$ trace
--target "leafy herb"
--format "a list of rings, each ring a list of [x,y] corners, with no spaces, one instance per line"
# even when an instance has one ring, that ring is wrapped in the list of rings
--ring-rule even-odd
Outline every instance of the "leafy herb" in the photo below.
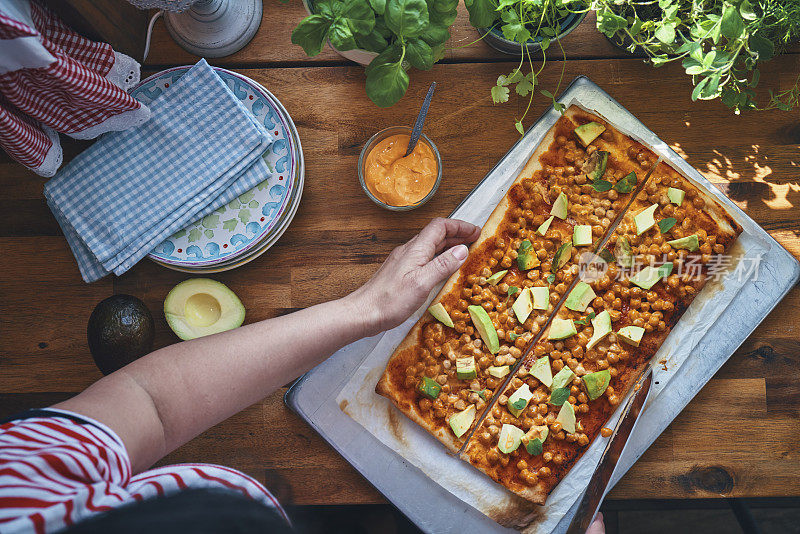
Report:
[[[511,404],[511,406],[514,410],[519,411],[523,410],[527,405],[527,401],[523,398],[519,398]]]
[[[664,234],[666,233],[676,224],[677,220],[671,217],[662,220],[657,223],[661,233]]]
[[[596,315],[595,312],[590,312],[587,316],[586,318],[579,320],[574,321],[574,324],[579,325],[588,325],[592,319],[594,319]]]
[[[597,13],[597,27],[603,33],[631,51],[642,50],[655,67],[679,61],[694,83],[692,100],[718,98],[737,113],[747,109],[775,109],[790,110],[800,102],[800,75],[793,86],[778,93],[769,92],[769,101],[762,107],[758,107],[756,90],[760,77],[759,65],[795,42],[800,34],[800,3],[795,0],[708,0],[701,2],[673,0],[592,0],[591,5]]]
[[[520,335],[514,332],[510,332],[509,335],[509,337],[512,342],[516,340]]]
[[[616,259],[614,255],[609,249],[604,247],[599,253],[598,256],[603,259],[606,263],[611,263],[615,261]]]
[[[630,193],[636,187],[637,183],[637,177],[634,171],[627,175],[616,182],[613,187],[617,192],[625,194],[626,193]]]
[[[549,284],[553,284],[555,280],[555,274],[549,274],[546,279],[548,283]]]
[[[317,0],[312,5],[313,14],[302,20],[292,33],[291,41],[303,48],[307,55],[316,56],[320,52],[327,38],[335,48],[344,51],[360,48],[379,54],[366,69],[366,93],[377,106],[388,107],[397,102],[405,93],[409,84],[409,76],[406,70],[409,66],[423,70],[431,69],[433,64],[443,57],[444,44],[450,37],[449,29],[457,15],[457,1],[451,0]]]
[[[549,403],[554,406],[561,406],[566,402],[570,395],[570,388],[562,387],[552,391],[550,398]]]
[[[529,454],[536,456],[543,452],[543,444],[540,438],[536,438],[529,440],[526,445],[526,449]]]
[[[479,396],[482,400],[487,401],[487,391],[488,390],[484,389],[477,392]]]
[[[590,183],[591,185],[596,191],[600,192],[604,192],[609,191],[613,187],[612,183],[606,180],[602,179],[598,179]]]
[[[521,135],[525,131],[523,122],[529,110],[539,83],[539,77],[547,62],[547,50],[555,39],[561,51],[562,59],[567,60],[559,38],[564,20],[574,13],[582,13],[588,10],[588,3],[584,0],[465,0],[471,24],[482,31],[489,31],[494,27],[498,26],[506,39],[519,43],[522,54],[519,63],[506,75],[499,76],[491,91],[491,96],[494,103],[508,102],[511,86],[517,95],[528,98],[528,104],[521,117],[515,120],[514,126]],[[540,65],[535,70],[532,56],[525,45],[531,41],[539,42],[542,56]],[[554,94],[547,90],[539,90],[540,94],[549,99],[556,110],[563,113],[565,106],[555,100]],[[554,93],[558,94],[565,73],[563,69]],[[527,63],[529,72],[522,73]]]
[[[515,286],[509,286],[508,290],[507,291],[508,296],[512,296],[518,292],[519,292],[519,288]]]

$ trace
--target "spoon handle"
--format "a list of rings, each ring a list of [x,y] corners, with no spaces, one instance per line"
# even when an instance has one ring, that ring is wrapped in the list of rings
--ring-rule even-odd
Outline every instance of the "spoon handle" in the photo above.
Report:
[[[410,155],[416,146],[418,142],[428,111],[431,100],[437,83],[434,80],[428,90],[420,111],[417,117],[409,142],[408,148],[405,156]]]

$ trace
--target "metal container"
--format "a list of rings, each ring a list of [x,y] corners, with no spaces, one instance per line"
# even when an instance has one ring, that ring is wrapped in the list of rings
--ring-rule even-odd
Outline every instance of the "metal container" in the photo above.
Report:
[[[518,42],[506,39],[498,26],[494,26],[490,29],[486,28],[477,29],[481,34],[486,36],[483,39],[489,46],[503,53],[515,56],[522,56],[522,46]],[[561,22],[561,31],[556,38],[561,39],[577,27],[583,21],[587,12],[571,14]],[[524,46],[529,55],[540,50],[541,46],[542,37],[538,36],[527,42]]]
[[[647,409],[638,418],[636,427],[615,469],[610,485],[614,485],[675,418],[800,278],[800,263],[736,205],[625,109],[585,76],[575,79],[558,100],[564,104],[576,103],[591,109],[659,150],[668,162],[724,205],[744,228],[744,235],[763,243],[767,250],[761,259],[757,278],[747,282],[724,307],[701,302],[699,312],[714,316],[714,328],[696,332],[691,346],[685,338],[678,343],[690,357],[684,364],[669,369],[655,368],[664,377],[654,383]],[[463,484],[456,487],[430,477],[419,467],[396,452],[345,413],[337,397],[356,373],[370,374],[372,368],[364,362],[391,331],[346,346],[296,381],[286,395],[286,403],[294,410],[378,490],[425,532],[479,532],[510,534],[517,531],[502,526],[455,494],[469,494],[470,486]],[[551,107],[509,151],[450,215],[483,224],[472,216],[483,205],[495,205],[505,193],[508,185],[525,165],[531,153],[560,115]],[[547,532],[564,532],[578,505],[566,502],[550,523],[559,522]],[[432,446],[436,446],[437,460],[457,462],[434,438],[427,436]],[[428,304],[398,328],[398,335],[405,335]],[[588,459],[591,449],[584,456],[585,470],[589,475],[595,468]],[[604,444],[598,439],[593,445],[598,459]],[[521,512],[515,503],[508,512]],[[475,481],[484,476],[475,470]],[[369,387],[378,379],[371,375]]]

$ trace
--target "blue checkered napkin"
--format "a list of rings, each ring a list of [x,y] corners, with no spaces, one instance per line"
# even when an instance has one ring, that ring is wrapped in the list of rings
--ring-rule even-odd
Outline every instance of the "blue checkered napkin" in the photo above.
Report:
[[[270,172],[261,156],[274,139],[234,95],[205,61],[201,60],[150,105],[152,119],[138,128],[106,134],[66,166],[45,185],[45,197],[63,230],[77,261],[83,277],[88,283],[111,273],[122,274],[171,234],[220,207],[264,180]]]

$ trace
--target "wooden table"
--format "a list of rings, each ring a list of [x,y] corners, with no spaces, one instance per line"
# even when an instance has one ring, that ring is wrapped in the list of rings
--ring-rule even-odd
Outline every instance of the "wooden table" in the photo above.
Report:
[[[364,96],[364,69],[345,61],[328,48],[311,60],[288,40],[291,30],[305,13],[297,0],[286,5],[274,0],[265,2],[264,22],[255,40],[234,56],[210,62],[237,70],[263,83],[285,104],[300,131],[307,165],[305,190],[297,217],[276,246],[254,263],[214,277],[229,285],[247,306],[247,321],[262,320],[344,295],[368,279],[392,248],[411,237],[433,216],[447,216],[518,138],[511,119],[525,108],[522,100],[495,107],[488,92],[498,75],[510,71],[513,62],[480,43],[453,51],[429,72],[414,72],[407,96],[391,109],[379,110]],[[800,290],[793,290],[613,490],[611,499],[728,497],[800,496],[800,330],[795,317],[800,313]],[[44,181],[2,156],[0,163],[0,406],[1,416],[26,407],[47,405],[79,392],[100,377],[87,349],[85,329],[93,305],[115,292],[141,297],[155,314],[157,348],[176,341],[159,312],[168,289],[188,277],[144,261],[119,278],[109,277],[90,285],[83,283],[64,239],[41,194]],[[586,73],[734,200],[793,254],[800,258],[800,126],[795,113],[769,112],[734,115],[717,101],[691,103],[689,79],[675,66],[655,70],[612,46],[595,29],[592,15],[563,42],[568,56],[564,81]],[[286,504],[383,503],[382,496],[283,404],[281,390],[201,435],[169,456],[163,462],[217,462],[242,470],[264,483]],[[425,130],[440,148],[444,164],[443,184],[433,200],[415,212],[393,213],[377,208],[361,191],[354,172],[359,151],[370,135],[382,127],[411,123],[429,83],[439,82]],[[146,73],[197,60],[174,45],[159,21]],[[786,54],[764,66],[761,79],[787,88],[800,68],[800,54]],[[453,31],[453,46],[469,43],[477,37],[462,11]],[[562,64],[555,60],[543,71],[542,87],[554,89]],[[537,97],[529,117],[529,124],[545,110],[546,101]],[[66,158],[72,157],[87,145],[65,141]]]

